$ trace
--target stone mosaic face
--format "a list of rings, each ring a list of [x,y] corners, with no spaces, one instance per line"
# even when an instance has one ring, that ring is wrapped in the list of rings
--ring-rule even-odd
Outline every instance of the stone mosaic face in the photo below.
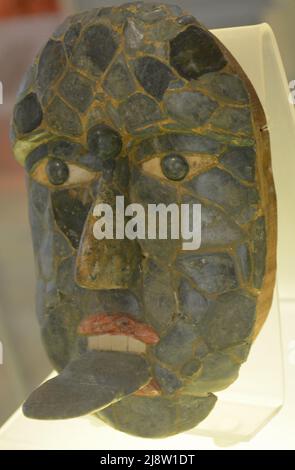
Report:
[[[96,9],[70,17],[55,31],[25,77],[14,111],[12,139],[16,158],[25,168],[28,179],[29,205],[37,275],[37,313],[46,350],[59,375],[36,389],[24,404],[24,413],[29,417],[44,419],[70,418],[91,413],[118,429],[128,433],[148,437],[168,436],[194,427],[208,415],[217,400],[214,393],[226,388],[237,378],[240,366],[246,359],[252,342],[269,310],[274,280],[275,254],[275,205],[267,135],[263,111],[252,87],[242,70],[223,45],[196,20],[176,6],[147,4],[136,1],[119,7]],[[93,235],[93,208],[99,201],[113,205],[116,195],[124,195],[128,201],[146,205],[150,203],[202,203],[202,245],[198,251],[182,251],[180,240],[96,240]]]

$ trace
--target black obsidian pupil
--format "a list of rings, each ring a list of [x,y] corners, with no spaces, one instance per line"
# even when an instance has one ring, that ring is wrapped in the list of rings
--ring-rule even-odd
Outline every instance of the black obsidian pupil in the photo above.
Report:
[[[50,159],[47,164],[46,167],[46,171],[49,181],[54,185],[60,185],[67,181],[67,180],[69,176],[69,169],[67,164],[63,161],[59,159],[55,158],[56,159]]]
[[[183,156],[176,154],[169,154],[164,157],[161,161],[161,167],[163,172],[166,177],[172,180],[178,181],[183,179],[187,174],[189,170],[189,166],[186,160]]]

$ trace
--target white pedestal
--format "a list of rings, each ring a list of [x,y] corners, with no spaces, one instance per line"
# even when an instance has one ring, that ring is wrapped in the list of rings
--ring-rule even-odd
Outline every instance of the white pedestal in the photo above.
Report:
[[[133,437],[114,430],[96,419],[88,417],[62,421],[37,421],[26,419],[19,409],[0,431],[0,449],[163,449],[188,449],[199,448],[198,443],[204,442],[200,436],[211,436],[218,445],[225,445],[249,439],[271,419],[283,404],[283,377],[282,352],[278,298],[276,293],[270,314],[263,329],[252,348],[248,361],[242,366],[239,379],[228,389],[219,393],[216,406],[209,416],[196,428],[187,433],[162,440],[150,440]],[[274,176],[281,175],[282,160],[289,162],[291,145],[295,141],[295,124],[294,111],[288,100],[288,87],[277,46],[269,25],[263,24],[257,26],[223,29],[213,31],[235,56],[251,80],[265,109],[270,131]],[[285,270],[283,282],[290,282],[295,276]],[[281,194],[285,194],[286,188],[277,187],[279,206],[282,201]]]

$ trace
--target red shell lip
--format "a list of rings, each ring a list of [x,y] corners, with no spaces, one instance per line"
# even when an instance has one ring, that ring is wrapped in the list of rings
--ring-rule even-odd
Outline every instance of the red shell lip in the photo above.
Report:
[[[139,322],[129,317],[128,315],[119,313],[114,314],[98,313],[85,318],[78,327],[78,334],[87,336],[91,336],[107,334],[114,335],[123,335],[130,336],[146,344],[151,345],[156,344],[160,339],[158,335],[152,327],[144,323]]]

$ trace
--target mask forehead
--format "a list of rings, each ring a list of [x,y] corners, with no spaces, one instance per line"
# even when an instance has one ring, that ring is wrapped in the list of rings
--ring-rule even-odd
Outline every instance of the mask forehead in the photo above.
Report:
[[[23,82],[14,114],[13,130],[17,157],[23,163],[30,150],[38,147],[40,143],[61,137],[82,144],[87,151],[97,136],[92,128],[100,124],[108,126],[120,134],[124,147],[146,134],[181,128],[194,129],[206,123],[218,105],[207,93],[203,93],[192,85],[191,81],[211,72],[214,83],[214,74],[226,66],[226,59],[213,38],[193,17],[182,15],[180,11],[169,6],[141,7],[132,4],[123,7],[99,10],[72,16],[60,26],[41,51]],[[246,100],[246,92],[236,78],[236,93]],[[230,75],[223,78],[224,82],[230,79]],[[195,108],[200,108],[200,112],[194,113]]]

